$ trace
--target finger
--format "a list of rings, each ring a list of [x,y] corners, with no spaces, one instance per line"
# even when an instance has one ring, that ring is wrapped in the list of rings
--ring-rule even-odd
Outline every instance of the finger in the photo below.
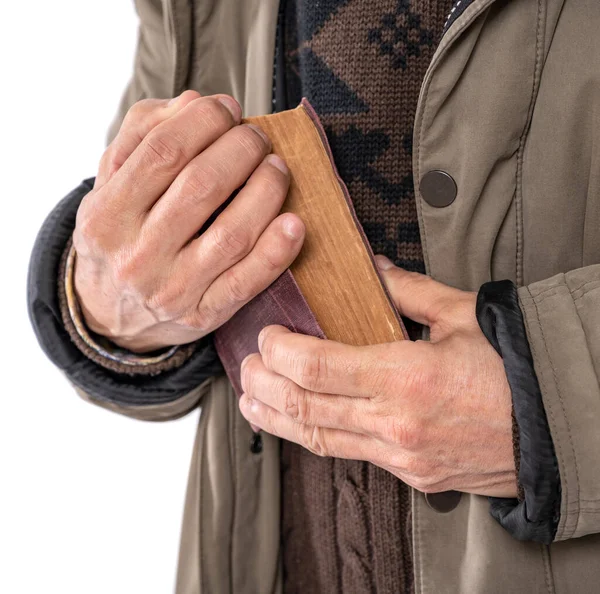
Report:
[[[430,277],[422,274],[407,271],[396,266],[384,256],[378,255],[375,259],[380,272],[394,302],[401,314],[419,323],[432,326],[447,307],[452,305],[463,292],[436,281]]]
[[[232,253],[219,262],[218,253],[214,253],[204,260],[200,258],[192,258],[190,262],[198,262],[194,269],[204,271],[196,275],[203,284],[207,282],[211,285],[204,292],[201,287],[196,290],[204,293],[197,307],[197,324],[210,332],[235,314],[242,307],[257,295],[269,287],[292,263],[300,251],[305,235],[304,225],[296,215],[287,213],[278,217],[270,224],[249,254],[236,264],[223,272],[213,281],[212,274],[220,272],[222,268],[226,267],[232,258]]]
[[[300,424],[263,403],[244,394],[240,399],[239,406],[244,417],[252,424],[273,435],[296,443],[304,447],[316,455],[356,460],[368,460],[373,440],[367,436],[340,430]]]
[[[266,367],[271,370],[290,379],[303,388],[313,391],[357,397],[375,397],[381,393],[386,375],[398,367],[398,361],[387,360],[386,352],[390,347],[386,344],[363,347],[349,346],[337,342],[294,333],[281,326],[268,326],[262,330],[259,336],[259,349]],[[394,349],[402,349],[403,342],[410,344],[408,340],[394,343]],[[404,349],[406,353],[405,362],[409,361],[410,349]],[[395,357],[400,359],[402,354],[399,350],[395,350]]]
[[[270,143],[264,134],[255,127],[243,125],[231,129],[187,165],[167,191],[152,208],[144,224],[145,228],[162,230],[162,242],[170,241],[169,249],[178,251],[198,232],[213,213],[231,194],[248,180],[247,184],[207,231],[192,245],[202,253],[214,247],[227,249],[232,247],[227,240],[230,229],[236,228],[240,234],[235,236],[249,242],[247,246],[248,252],[262,231],[280,210],[289,186],[289,174],[282,160],[274,155],[265,158],[270,149]],[[227,256],[219,252],[219,257]]]
[[[106,207],[118,213],[120,217],[138,218],[146,213],[167,189],[187,164],[195,157],[238,123],[241,117],[241,109],[238,103],[226,95],[197,98],[167,120],[159,124],[148,133],[107,185],[96,196],[104,201]],[[106,188],[110,188],[110,192],[102,193]]]
[[[369,400],[329,394],[323,394],[304,389],[285,377],[277,374],[265,367],[260,354],[254,353],[243,360],[241,370],[241,380],[242,388],[248,397],[262,402],[298,423],[365,434],[371,434],[366,427],[375,416],[367,414]]]
[[[196,91],[190,90],[185,92],[178,97],[171,100],[149,99],[139,101],[130,108],[125,117],[118,133],[105,152],[101,160],[95,182],[94,188],[98,188],[106,183],[117,172],[149,132],[159,124],[168,119],[192,101],[201,97]]]

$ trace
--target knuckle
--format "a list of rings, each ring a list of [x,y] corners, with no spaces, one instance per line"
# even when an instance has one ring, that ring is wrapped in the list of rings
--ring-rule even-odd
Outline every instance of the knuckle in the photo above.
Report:
[[[239,229],[230,229],[222,225],[215,227],[212,233],[212,243],[217,252],[222,256],[234,259],[238,259],[246,255],[250,250],[251,246],[248,234]]]
[[[260,256],[261,260],[262,266],[266,273],[271,274],[275,273],[280,271],[283,265],[283,258],[284,254],[281,249],[278,250],[273,247],[271,248],[265,248]]]
[[[86,207],[82,204],[77,214],[76,225],[73,234],[73,242],[75,249],[79,255],[89,255],[93,253],[97,256],[107,256],[111,251],[111,245],[114,240],[114,229],[110,232],[110,226],[106,225],[95,206]]]
[[[300,400],[298,391],[292,383],[284,379],[281,389],[281,397],[284,403],[284,413],[295,421],[300,423],[304,422],[306,418],[305,412],[307,411],[300,406]]]
[[[77,243],[95,244],[101,235],[97,217],[94,216],[94,213],[80,207],[77,215],[76,225],[73,237],[77,249]]]
[[[261,156],[265,154],[269,144],[260,134],[247,125],[241,125],[236,130],[236,141],[241,147],[243,151],[254,157]]]
[[[100,160],[98,170],[100,171],[108,169],[111,166],[115,159],[114,157],[116,140],[113,140],[111,144],[107,148],[104,152]]]
[[[116,281],[117,286],[126,287],[130,290],[134,290],[139,293],[143,293],[140,290],[142,282],[141,282],[145,275],[145,271],[148,269],[148,261],[144,254],[139,252],[132,252],[127,255],[120,255],[116,254],[113,261],[112,272],[113,279]]]
[[[410,485],[414,488],[423,493],[434,493],[439,492],[438,483],[433,477],[423,474],[415,476],[409,480]]]
[[[232,124],[232,116],[223,104],[213,97],[199,97],[191,102],[188,106],[195,111],[194,117],[199,121],[199,124],[204,130],[216,132],[222,132],[230,128]]]
[[[408,480],[408,482],[412,488],[423,493],[427,493],[428,492],[427,487],[427,483],[423,478],[419,477],[413,477]]]
[[[417,456],[411,455],[412,456],[405,457],[399,462],[398,466],[404,472],[417,481],[423,480],[427,473],[426,473],[422,462]]]
[[[284,199],[287,193],[289,185],[289,177],[281,174],[281,172],[273,167],[259,169],[261,172],[256,182],[260,188],[259,191],[266,201],[272,202],[281,201]]]
[[[321,457],[327,457],[331,455],[325,439],[323,430],[318,426],[298,425],[304,428],[300,430],[303,434],[303,440],[301,441],[310,452]]]
[[[156,129],[146,137],[144,142],[151,161],[155,166],[172,170],[179,170],[187,160],[186,150],[180,139],[172,133]]]
[[[142,99],[131,106],[126,115],[124,121],[129,122],[138,120],[144,118],[149,111],[155,106],[156,100],[152,99]]]
[[[196,309],[196,314],[191,321],[190,325],[203,334],[207,334],[217,328],[220,324],[222,316],[222,308],[219,307],[214,303],[205,299],[201,299]]]
[[[243,304],[250,299],[249,288],[250,284],[245,276],[233,269],[227,272],[227,276],[225,285],[226,301],[231,305],[237,306]]]
[[[195,167],[189,166],[180,175],[180,179],[178,183],[180,189],[180,193],[184,195],[192,195],[194,201],[208,197],[220,191],[222,184],[217,175],[213,172],[209,172],[199,167]]]
[[[191,101],[201,98],[202,96],[198,91],[191,89],[187,89],[180,95],[180,99],[183,99]]]
[[[383,432],[384,438],[392,443],[397,445],[406,450],[418,450],[422,441],[422,435],[418,423],[409,423],[394,416],[385,418]]]
[[[299,370],[299,375],[302,386],[312,391],[318,392],[323,391],[327,381],[328,375],[328,363],[326,354],[324,349],[320,347],[315,347],[305,356],[298,359]]]
[[[185,293],[185,289],[179,285],[171,283],[168,287],[164,287],[149,294],[145,299],[145,308],[153,312],[154,317],[159,321],[164,321],[178,319],[184,310],[183,301]]]

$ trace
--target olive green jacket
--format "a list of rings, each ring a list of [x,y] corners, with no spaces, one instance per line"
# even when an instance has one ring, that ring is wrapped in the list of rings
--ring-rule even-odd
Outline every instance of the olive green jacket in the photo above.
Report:
[[[516,540],[490,516],[487,498],[464,494],[455,509],[445,514],[434,511],[423,494],[412,491],[414,563],[416,594],[471,593],[597,592],[600,587],[600,111],[600,1],[591,0],[461,0],[423,80],[414,129],[414,173],[419,220],[427,272],[440,281],[466,290],[477,290],[487,280],[510,279],[516,283],[559,468],[562,490],[560,521],[554,543],[549,546]],[[281,592],[279,549],[279,450],[276,438],[265,436],[263,453],[255,456],[248,448],[252,430],[240,415],[230,385],[224,377],[212,378],[172,404],[134,407],[100,404],[136,418],[162,420],[177,417],[201,404],[202,412],[192,464],[184,518],[177,594],[267,594]],[[190,87],[204,94],[230,93],[242,103],[246,115],[270,113],[278,0],[136,0],[141,22],[135,71],[111,134],[115,133],[128,106],[145,97],[171,97]],[[430,170],[444,170],[455,179],[458,190],[455,202],[444,208],[430,207],[418,190],[419,180]]]

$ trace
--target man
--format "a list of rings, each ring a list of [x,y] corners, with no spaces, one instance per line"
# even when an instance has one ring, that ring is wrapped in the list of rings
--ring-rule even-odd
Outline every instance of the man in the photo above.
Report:
[[[141,22],[136,68],[96,177],[83,183],[59,204],[43,226],[34,249],[29,280],[29,309],[40,343],[85,399],[118,412],[150,421],[176,418],[201,404],[202,412],[187,494],[177,593],[364,592],[595,592],[600,574],[600,473],[596,472],[600,439],[600,215],[599,4],[593,0],[387,0],[375,3],[358,0],[202,0],[137,0]],[[260,337],[260,352],[245,359],[242,373],[244,395],[238,404],[211,345],[211,333],[284,271],[301,249],[305,228],[298,217],[280,213],[290,175],[261,130],[240,123],[241,117],[292,107],[306,95],[324,124],[340,174],[345,180],[389,291],[418,341],[358,348],[294,334],[281,327],[266,327]],[[211,225],[204,224],[234,190],[244,188]],[[264,430],[253,435],[248,421]]]

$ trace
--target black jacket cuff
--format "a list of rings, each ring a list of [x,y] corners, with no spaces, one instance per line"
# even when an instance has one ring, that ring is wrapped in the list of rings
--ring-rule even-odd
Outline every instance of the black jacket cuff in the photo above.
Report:
[[[509,280],[485,283],[478,293],[476,315],[483,333],[502,358],[512,394],[513,409],[518,428],[520,459],[518,478],[524,493],[524,499],[490,498],[490,510],[493,517],[518,540],[526,540],[549,544],[554,540],[560,517],[561,486],[558,465],[529,345],[515,285]]]
[[[209,378],[223,372],[210,336],[200,341],[193,355],[179,367],[154,376],[144,375],[126,375],[108,370],[89,359],[72,341],[62,321],[57,289],[60,260],[74,229],[77,210],[83,198],[93,188],[94,178],[84,181],[58,204],[43,223],[35,242],[30,260],[27,293],[29,315],[40,346],[55,365],[64,371],[73,384],[85,391],[93,399],[131,406],[168,403],[180,398]]]

